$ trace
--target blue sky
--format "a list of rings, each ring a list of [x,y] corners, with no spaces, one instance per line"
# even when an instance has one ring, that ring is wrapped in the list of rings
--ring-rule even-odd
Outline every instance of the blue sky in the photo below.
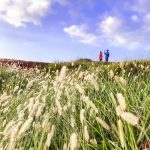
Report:
[[[48,62],[55,61],[68,61],[80,58],[89,58],[94,60],[98,60],[98,54],[100,50],[104,52],[105,48],[110,50],[110,61],[117,61],[131,59],[144,59],[150,58],[150,41],[149,43],[150,35],[150,0],[37,0],[0,0],[0,58],[11,58],[29,60],[44,61]]]

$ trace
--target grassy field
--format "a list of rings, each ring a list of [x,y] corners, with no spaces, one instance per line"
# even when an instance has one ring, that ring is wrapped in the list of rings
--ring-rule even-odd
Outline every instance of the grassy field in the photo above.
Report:
[[[38,68],[22,69],[14,65],[5,67],[1,66],[0,69],[0,150],[73,150],[96,150],[137,150],[149,148],[150,134],[150,61],[138,61],[115,63],[99,63],[79,61],[72,63],[62,63],[46,65],[39,69]]]

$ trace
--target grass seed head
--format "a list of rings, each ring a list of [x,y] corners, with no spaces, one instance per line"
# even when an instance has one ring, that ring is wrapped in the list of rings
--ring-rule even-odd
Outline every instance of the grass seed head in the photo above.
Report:
[[[68,150],[68,146],[66,142],[63,146],[63,150]]]
[[[29,99],[28,108],[29,114],[32,110],[34,105],[35,100],[33,96],[32,98]]]
[[[15,87],[13,92],[15,93],[19,90],[19,86],[17,86]]]
[[[88,126],[84,126],[84,130],[83,134],[84,140],[88,142],[90,138],[89,133],[87,127]]]
[[[120,62],[119,64],[120,68],[124,69],[125,63],[126,62]]]
[[[126,86],[126,80],[122,77],[120,77],[120,81],[121,85]]]
[[[35,79],[34,79],[30,81],[29,81],[27,85],[26,84],[26,89],[30,89],[33,85],[35,81]]]
[[[22,125],[22,121],[20,121],[16,124],[18,125],[15,125],[10,137],[10,141],[14,142],[15,140],[20,127]]]
[[[110,70],[109,74],[110,78],[113,78],[114,77],[114,73],[113,70]]]
[[[125,146],[125,140],[123,128],[121,120],[118,120],[118,131],[120,142],[123,149]]]
[[[121,106],[119,105],[117,106],[116,107],[116,112],[117,116],[121,116],[121,114],[125,111],[123,111]]]
[[[70,136],[69,147],[70,145],[70,150],[75,150],[77,147],[77,137],[76,133],[72,133]]]
[[[43,111],[44,105],[42,104],[40,104],[37,111],[35,116],[38,118],[39,117],[40,117]]]
[[[121,114],[121,118],[130,124],[134,126],[138,125],[139,121],[139,118],[133,114],[129,112],[124,112]]]
[[[45,145],[46,147],[50,147],[52,138],[53,138],[55,130],[55,126],[53,124],[51,130],[48,134],[47,137],[47,139]]]
[[[71,114],[71,127],[74,128],[75,126],[75,120],[73,116]]]
[[[87,106],[87,108],[91,107],[97,114],[98,112],[98,110],[94,103],[90,100],[89,101],[89,97],[87,96],[82,95],[81,97],[81,101],[82,99],[84,103],[85,102]]]
[[[2,127],[5,127],[6,123],[7,123],[6,118],[3,122]]]
[[[5,103],[9,102],[9,100],[10,100],[12,96],[9,95],[9,96],[5,94],[1,96],[0,101],[0,105],[6,105],[2,103]]]
[[[61,117],[62,113],[62,109],[60,101],[59,101],[61,97],[61,91],[59,89],[57,93],[56,92],[55,104],[57,108],[58,113]]]
[[[67,67],[65,66],[63,66],[61,70],[58,78],[59,82],[61,82],[65,79],[67,71]]]
[[[98,117],[96,117],[96,119],[97,123],[98,123],[104,128],[107,130],[110,130],[110,127],[109,126],[105,121]]]
[[[21,110],[18,115],[18,120],[22,120],[24,118],[25,114],[23,110]]]
[[[125,110],[126,108],[126,104],[125,99],[121,93],[117,93],[117,95],[116,96],[120,106],[122,110]]]
[[[11,120],[6,126],[3,132],[3,133],[5,136],[10,129],[11,129],[15,122],[16,121]]]
[[[125,88],[126,86],[126,81],[123,77],[115,76],[115,80],[121,87]]]
[[[97,145],[97,142],[95,138],[91,139],[90,138],[90,143],[93,145]]]
[[[18,134],[18,137],[23,136],[28,129],[30,128],[33,121],[33,117],[32,117],[28,119],[27,119],[23,125],[22,126]]]
[[[83,124],[85,119],[84,115],[85,111],[85,109],[81,109],[83,110],[80,110],[80,121],[83,126]]]
[[[34,105],[33,105],[32,109],[29,113],[29,117],[34,117],[38,109],[39,105],[39,101],[38,99]]]
[[[46,147],[50,147],[51,142],[51,138],[52,138],[50,133],[48,133],[45,145]]]
[[[84,89],[81,85],[77,84],[76,83],[76,88],[82,96],[83,94],[84,96]]]

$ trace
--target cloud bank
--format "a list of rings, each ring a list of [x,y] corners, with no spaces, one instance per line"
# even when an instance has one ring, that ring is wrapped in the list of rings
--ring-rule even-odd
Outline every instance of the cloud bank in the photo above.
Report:
[[[50,9],[52,4],[55,3],[55,2],[60,4],[63,5],[67,4],[67,0],[0,0],[0,20],[6,21],[8,23],[16,27],[20,27],[21,26],[25,27],[27,23],[31,23],[35,25],[40,24],[40,22],[41,18],[45,16],[51,9]]]
[[[148,0],[139,0],[137,1],[132,1],[132,4],[128,1],[127,5],[128,4],[130,3],[130,6],[125,5],[129,7],[123,8],[122,9],[124,10],[116,10],[120,12],[120,15],[113,13],[112,12],[110,16],[108,12],[107,14],[104,18],[95,23],[96,28],[94,33],[88,29],[90,29],[90,27],[91,26],[85,25],[89,27],[86,30],[82,25],[74,24],[69,27],[65,27],[63,31],[72,37],[70,38],[74,38],[81,42],[85,44],[89,44],[95,46],[102,46],[104,47],[105,45],[111,47],[125,48],[131,50],[141,49],[144,50],[150,50],[150,46],[149,42],[150,36],[150,9],[149,11],[150,5],[150,1]],[[127,10],[129,15],[127,16],[126,14]]]
[[[72,25],[72,26],[64,28],[64,32],[65,32],[71,36],[73,38],[78,38],[78,41],[82,42],[82,43],[94,45],[96,44],[97,38],[94,34],[90,33],[87,32],[86,26],[82,25],[81,26],[77,25]]]

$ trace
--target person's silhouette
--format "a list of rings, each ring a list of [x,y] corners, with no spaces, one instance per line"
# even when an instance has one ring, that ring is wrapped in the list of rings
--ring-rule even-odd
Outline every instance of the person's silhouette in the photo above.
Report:
[[[107,50],[104,52],[105,56],[105,61],[108,62],[109,56],[109,50]]]
[[[102,61],[103,57],[102,51],[100,51],[99,56],[99,60]]]

